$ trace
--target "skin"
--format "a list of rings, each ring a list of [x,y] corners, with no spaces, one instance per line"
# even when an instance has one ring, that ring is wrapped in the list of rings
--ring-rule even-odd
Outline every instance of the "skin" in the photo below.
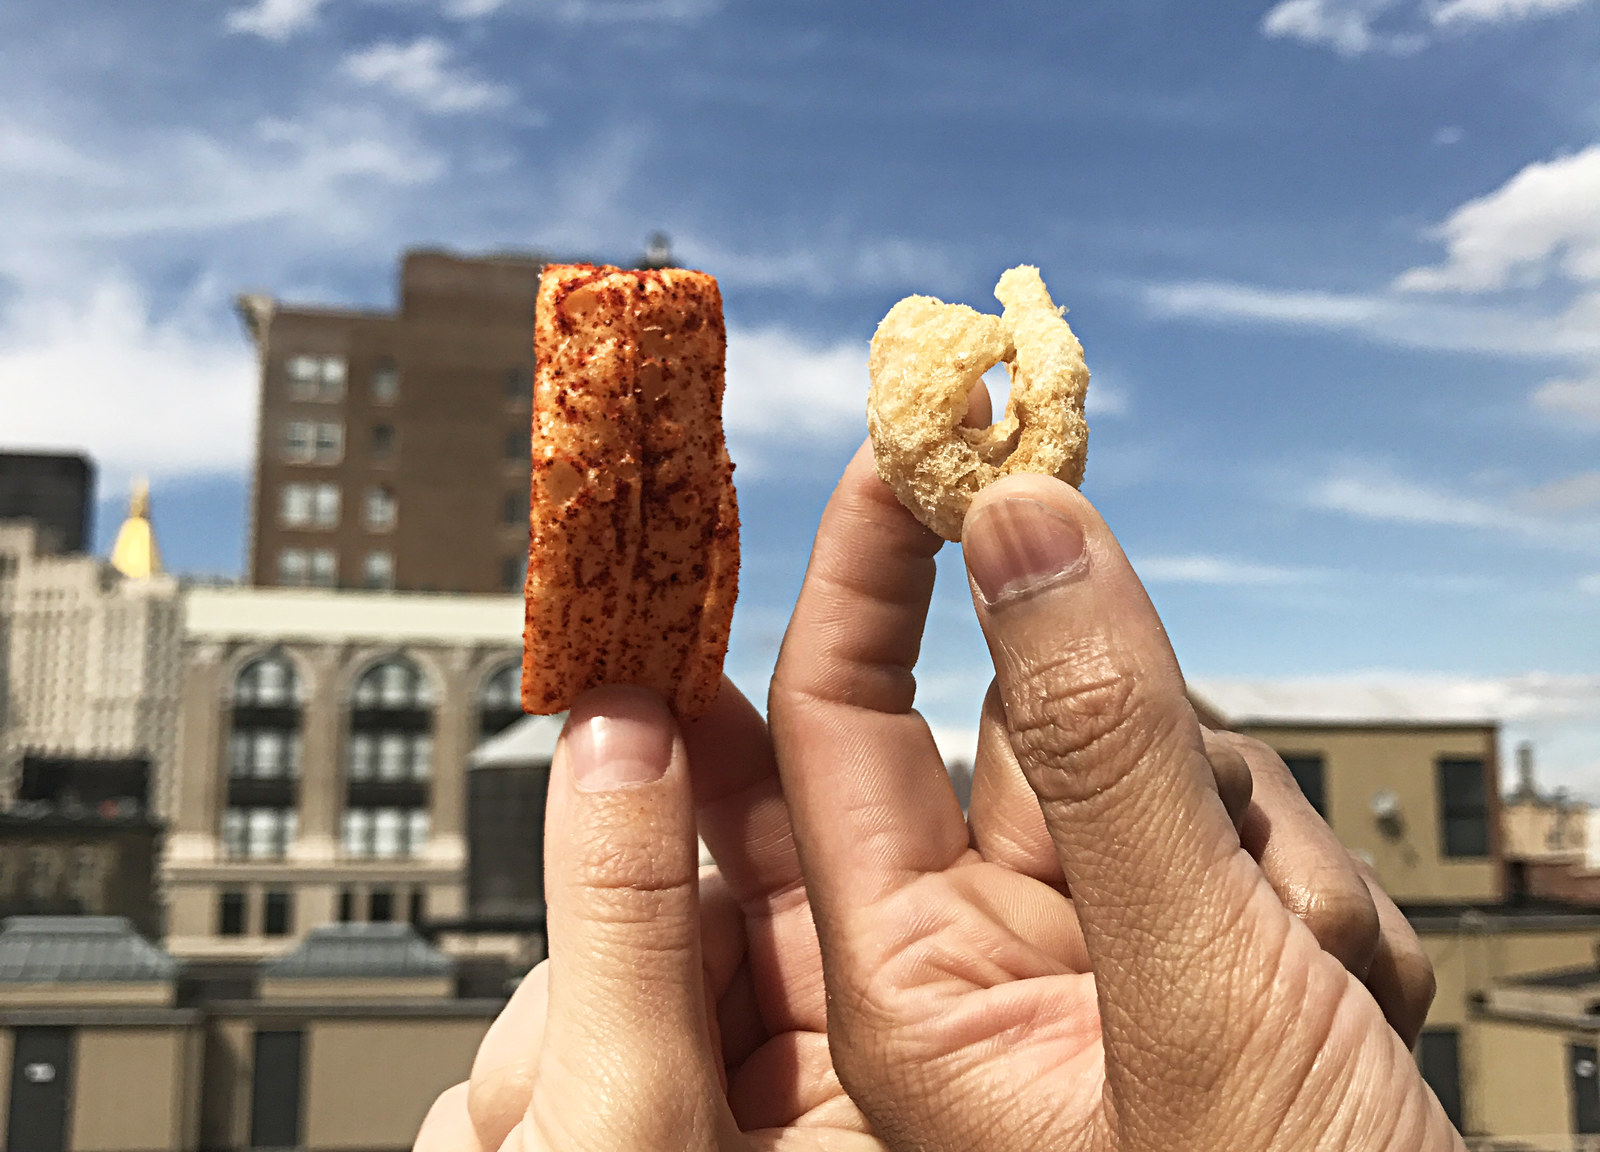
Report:
[[[441,1096],[418,1134],[416,1152],[523,1152],[588,1149],[872,1152],[955,1148],[1423,1149],[1460,1147],[1407,1055],[1432,995],[1432,972],[1405,920],[1308,807],[1277,757],[1259,743],[1199,728],[1148,602],[1100,521],[1072,489],[1027,477],[995,486],[974,509],[1017,486],[1087,524],[1091,567],[1066,602],[1037,595],[994,608],[976,599],[998,672],[985,703],[969,818],[963,819],[926,726],[912,708],[914,665],[940,542],[897,503],[862,449],[829,505],[770,694],[771,730],[728,682],[710,714],[680,729],[657,699],[637,689],[602,689],[579,700],[555,757],[545,840],[552,958],[530,973],[484,1040],[469,1080]],[[572,732],[597,718],[653,734],[661,776],[595,791],[576,786],[574,762],[590,754]],[[1140,690],[1112,694],[1060,653],[1085,646],[1126,663]],[[1020,729],[1013,700],[1069,701]],[[696,828],[719,866],[696,872]]]

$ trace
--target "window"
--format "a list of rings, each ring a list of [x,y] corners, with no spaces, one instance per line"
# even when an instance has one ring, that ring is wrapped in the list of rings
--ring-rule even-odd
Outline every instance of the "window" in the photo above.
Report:
[[[281,653],[274,653],[246,664],[236,676],[232,700],[235,710],[245,707],[275,708],[288,706],[297,707],[299,700],[298,678],[294,665]]]
[[[252,808],[230,807],[223,813],[222,824],[223,843],[226,856],[231,859],[284,859],[292,845],[297,831],[297,814],[292,807],[258,807]]]
[[[220,894],[218,913],[218,936],[243,936],[245,927],[245,892],[238,890],[225,890]]]
[[[360,781],[379,780],[385,781],[428,780],[431,761],[431,735],[425,732],[382,732],[360,731],[351,733],[347,763],[349,779]]]
[[[525,554],[521,556],[505,557],[502,562],[501,583],[503,590],[509,593],[522,592],[525,581],[528,563],[528,558]]]
[[[1459,1031],[1453,1028],[1427,1028],[1421,1033],[1417,1050],[1417,1058],[1422,1075],[1431,1088],[1451,1122],[1459,1128],[1463,1124],[1462,1091],[1460,1072]]]
[[[369,894],[369,921],[375,923],[386,923],[393,919],[394,896],[392,890],[385,888],[373,888]]]
[[[346,802],[342,831],[343,852],[348,857],[390,859],[413,857],[421,853],[429,834],[428,804],[432,753],[433,691],[418,665],[400,655],[371,666],[357,681],[352,695],[349,736],[346,749]]]
[[[1455,858],[1480,858],[1488,856],[1490,847],[1488,804],[1484,761],[1479,758],[1440,758],[1436,765],[1441,827],[1441,840],[1444,856]]]
[[[513,431],[507,433],[504,442],[504,458],[510,462],[528,461],[531,453],[530,437],[527,431]]]
[[[337,464],[343,456],[343,425],[337,422],[290,421],[285,423],[284,459],[291,463]]]
[[[348,923],[354,920],[354,895],[350,887],[342,887],[339,892],[338,897],[337,918],[340,923]]]
[[[282,550],[279,555],[278,570],[278,582],[280,586],[291,587],[303,586],[307,583],[309,571],[309,557],[303,549],[292,548]]]
[[[335,528],[340,520],[341,492],[337,485],[329,483],[288,483],[281,489],[280,522],[286,528]]]
[[[1320,754],[1305,754],[1285,753],[1282,757],[1291,774],[1311,805],[1318,814],[1326,817],[1324,774],[1324,760]]]
[[[417,711],[431,708],[433,698],[430,684],[416,665],[403,656],[395,656],[372,666],[358,680],[352,697],[356,709],[378,709],[392,711]]]
[[[309,574],[309,584],[316,587],[334,587],[337,583],[337,557],[334,551],[326,549],[316,549],[309,552],[310,569]]]
[[[271,890],[265,893],[263,915],[263,934],[269,937],[289,935],[291,930],[292,912],[292,893],[282,890]]]
[[[279,560],[279,585],[287,587],[334,587],[337,583],[337,554],[331,549],[315,549],[309,550],[293,548],[281,550]]]
[[[517,492],[505,494],[502,511],[503,523],[508,526],[527,526],[529,521],[528,494]]]
[[[397,401],[400,382],[399,370],[392,359],[382,358],[376,364],[371,379],[371,395],[374,402],[382,404],[392,403]]]
[[[365,523],[368,530],[374,532],[385,532],[393,529],[397,519],[397,501],[391,489],[383,486],[377,486],[368,490],[365,506]]]
[[[421,925],[425,917],[426,907],[425,895],[427,890],[420,886],[415,886],[410,890],[408,913],[408,922],[414,926]]]
[[[237,779],[255,779],[270,780],[298,776],[300,753],[300,734],[295,730],[271,727],[235,728],[229,738],[229,777]]]
[[[533,385],[532,373],[527,367],[519,366],[508,370],[505,379],[505,392],[508,400],[519,403],[526,403],[532,401]]]
[[[344,813],[341,832],[342,850],[348,858],[405,859],[419,856],[427,843],[429,831],[429,815],[425,808],[386,808],[352,807]]]
[[[364,584],[366,588],[375,590],[390,589],[394,588],[394,563],[392,554],[385,551],[368,553],[364,561],[363,572]]]
[[[521,698],[521,663],[510,663],[503,666],[485,680],[479,694],[479,736],[481,741],[499,733],[522,717]]]
[[[371,441],[371,452],[373,457],[380,459],[386,459],[393,454],[395,446],[395,432],[393,426],[386,424],[380,424],[373,427]]]
[[[343,397],[346,375],[346,362],[342,356],[324,356],[296,355],[286,362],[289,398],[304,401],[337,401]]]

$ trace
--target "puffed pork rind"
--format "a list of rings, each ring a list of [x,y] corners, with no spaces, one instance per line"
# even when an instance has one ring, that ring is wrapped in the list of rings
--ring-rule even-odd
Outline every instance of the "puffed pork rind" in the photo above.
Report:
[[[660,693],[681,717],[706,712],[718,691],[737,591],[739,548],[737,503],[721,420],[724,377],[725,336],[719,287],[709,274],[677,269],[633,270],[587,265],[550,265],[543,272],[536,307],[529,564],[525,587],[524,710],[538,715],[565,711],[583,690],[607,684],[636,684]]]
[[[998,317],[922,295],[897,302],[880,324],[871,345],[868,423],[879,474],[920,522],[948,540],[959,541],[964,516],[975,493],[1002,476],[1020,472],[1044,473],[1078,486],[1084,474],[1088,431],[1083,404],[1090,378],[1081,346],[1048,293],[1036,267],[1021,265],[1002,274],[994,293],[1005,309]],[[961,426],[969,394],[990,367],[1005,361],[1012,380],[1004,418],[985,430]]]

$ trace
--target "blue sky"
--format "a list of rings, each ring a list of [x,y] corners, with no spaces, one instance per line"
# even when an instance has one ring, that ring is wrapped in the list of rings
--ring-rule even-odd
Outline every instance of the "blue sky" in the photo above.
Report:
[[[1402,693],[1416,710],[1492,712],[1538,744],[1545,776],[1600,798],[1600,9],[1595,0],[1286,0],[1282,3],[743,3],[731,0],[12,0],[0,21],[0,443],[89,449],[103,465],[102,539],[133,472],[154,476],[159,535],[176,567],[224,574],[240,568],[255,382],[231,296],[249,288],[304,302],[389,304],[399,251],[418,243],[634,259],[653,230],[668,231],[679,259],[719,275],[730,321],[729,418],[745,514],[746,572],[730,668],[754,692],[769,668],[827,489],[862,433],[866,340],[894,299],[918,291],[987,308],[1000,270],[1037,263],[1084,342],[1093,374],[1088,491],[1144,574],[1190,676],[1224,695],[1243,682],[1329,698],[1365,685]],[[941,729],[969,729],[976,715],[981,650],[960,579],[942,580],[921,672],[923,709]]]

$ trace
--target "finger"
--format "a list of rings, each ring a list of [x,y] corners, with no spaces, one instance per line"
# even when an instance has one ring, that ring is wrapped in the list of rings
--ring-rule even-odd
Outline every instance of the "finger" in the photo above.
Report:
[[[727,678],[707,715],[682,725],[693,779],[699,830],[744,918],[742,937],[746,942],[760,1020],[769,1036],[795,1029],[824,1030],[826,1005],[819,953],[791,823],[766,722]]]
[[[685,747],[662,699],[644,689],[615,687],[588,692],[574,704],[553,758],[545,841],[546,897],[550,947],[549,994],[545,1032],[528,1121],[537,1132],[571,1132],[575,1117],[582,1116],[584,1139],[598,1147],[680,1147],[705,1146],[713,1118],[705,1102],[716,1098],[717,1073],[710,1047],[699,936],[697,846]]]
[[[993,423],[993,400],[986,384],[981,380],[968,394],[967,406],[961,422],[964,427],[986,428]]]
[[[1249,807],[1253,792],[1253,777],[1249,765],[1244,756],[1225,735],[1202,727],[1202,734],[1206,755],[1211,765],[1218,792],[1235,827],[1239,829]]]
[[[989,644],[1014,752],[1040,803],[1084,930],[1100,1000],[1112,1094],[1142,1117],[1166,1116],[1180,1069],[1221,1078],[1229,1040],[1254,1023],[1227,998],[1195,997],[1196,987],[1227,987],[1255,940],[1247,929],[1258,908],[1259,873],[1244,854],[1221,797],[1166,634],[1135,574],[1100,517],[1077,491],[1052,478],[1016,474],[980,492],[964,520],[964,548],[979,618]]]
[[[1367,883],[1380,923],[1379,942],[1368,970],[1366,983],[1391,1025],[1410,1049],[1415,1047],[1436,993],[1436,979],[1433,967],[1414,929],[1383,888],[1374,870],[1357,858],[1354,864]]]
[[[1235,734],[1217,735],[1214,739],[1227,742],[1247,761],[1253,780],[1253,798],[1241,829],[1241,844],[1259,862],[1262,872],[1285,907],[1305,923],[1322,946],[1358,978],[1365,979],[1379,940],[1379,919],[1371,894],[1351,855],[1314,810],[1277,754],[1262,743]]]
[[[968,829],[928,726],[913,709],[915,665],[933,582],[939,538],[916,522],[876,474],[870,446],[864,446],[848,466],[824,513],[802,590],[774,672],[769,705],[773,737],[826,957],[828,939],[844,939],[824,922],[863,914],[876,901],[925,872],[944,869],[968,851]]]
[[[537,1060],[542,1048],[548,992],[549,960],[543,961],[523,977],[504,1009],[491,1024],[473,1061],[467,1103],[470,1118],[482,1147],[497,1150],[526,1110],[532,1096]]]
[[[468,1085],[463,1083],[447,1089],[434,1103],[424,1119],[413,1145],[413,1152],[484,1152],[485,1148],[498,1150],[499,1145],[481,1145],[469,1117],[467,1105]]]

